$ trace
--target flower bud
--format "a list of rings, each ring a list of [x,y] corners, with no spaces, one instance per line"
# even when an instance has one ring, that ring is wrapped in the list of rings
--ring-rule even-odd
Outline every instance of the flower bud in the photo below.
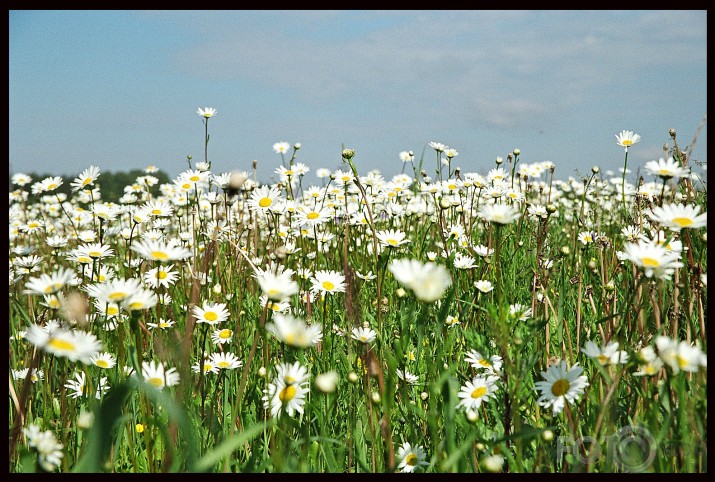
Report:
[[[424,401],[426,401],[427,400],[429,396],[428,392],[424,392],[424,391],[420,393],[420,398]]]
[[[342,152],[342,156],[343,158],[348,160],[353,158],[355,154],[355,151],[352,149],[344,149]]]
[[[265,367],[260,367],[258,371],[258,375],[262,378],[265,377],[267,372]]]
[[[549,441],[553,440],[554,436],[554,435],[553,431],[549,430],[544,430],[546,431],[542,432],[542,439],[545,441]]]
[[[501,472],[503,465],[504,457],[498,454],[493,454],[483,459],[480,464],[483,469],[488,472],[494,473]]]
[[[406,292],[403,288],[399,287],[395,292],[396,296],[400,298],[404,298],[406,296]]]
[[[478,413],[472,410],[468,410],[466,414],[467,418],[470,423],[475,423],[478,419]]]
[[[376,404],[380,403],[381,399],[380,394],[377,392],[372,392],[371,397],[372,402]]]
[[[598,174],[600,172],[600,168],[597,166],[593,166],[591,169],[592,173],[594,174]]]
[[[675,129],[671,128],[670,130],[669,128],[669,134],[674,140],[676,137],[676,133]]]
[[[568,246],[563,246],[561,249],[561,251],[562,255],[566,256],[570,254],[570,250]]]
[[[496,164],[499,165],[503,163],[503,158],[501,157],[497,157],[496,160]]]
[[[552,214],[556,212],[557,211],[557,207],[553,204],[548,204],[546,207],[547,212],[550,214]]]
[[[520,149],[514,149],[513,152],[514,156],[516,156],[520,155]]]
[[[337,386],[338,379],[338,375],[336,371],[330,371],[316,376],[315,380],[315,384],[318,388],[320,390],[325,393],[331,393],[335,391]]]
[[[349,382],[354,384],[358,382],[359,378],[357,374],[355,372],[351,372],[348,374],[348,378]]]
[[[294,150],[299,150],[302,146],[302,144],[300,143],[295,143],[293,147],[294,147]]]

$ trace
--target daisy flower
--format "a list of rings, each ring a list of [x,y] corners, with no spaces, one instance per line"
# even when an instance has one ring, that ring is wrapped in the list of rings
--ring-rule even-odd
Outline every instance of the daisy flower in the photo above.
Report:
[[[143,277],[144,282],[154,289],[161,287],[167,288],[174,284],[178,278],[178,273],[175,271],[171,271],[174,265],[173,264],[166,266],[160,265],[152,269],[145,272],[142,277]]]
[[[199,115],[207,119],[215,115],[216,115],[217,111],[215,108],[210,107],[207,107],[203,108],[198,108],[197,113]]]
[[[629,355],[624,351],[618,349],[620,344],[616,341],[612,341],[602,347],[598,346],[594,341],[587,341],[585,345],[581,350],[584,354],[590,358],[597,360],[600,365],[615,364],[624,364],[628,361]]]
[[[159,323],[147,322],[147,326],[151,329],[160,329],[162,330],[167,329],[172,327],[176,322],[172,320],[168,320],[161,318],[160,318],[158,322]]]
[[[72,270],[65,268],[59,268],[58,270],[50,275],[43,274],[38,278],[30,278],[25,285],[24,293],[34,295],[43,295],[56,293],[62,289],[76,277]]]
[[[211,373],[215,374],[219,372],[219,368],[215,365],[211,359],[205,359],[202,365],[198,360],[191,368],[194,373],[198,373],[203,371],[204,374]]]
[[[637,143],[640,139],[640,135],[635,134],[631,131],[624,130],[617,134],[616,133],[617,144],[623,147],[627,151],[629,147]]]
[[[273,322],[267,323],[266,330],[274,335],[280,341],[294,347],[303,348],[315,345],[322,335],[322,330],[320,326],[316,324],[312,325],[307,325],[302,319],[296,318],[291,315],[284,315],[280,313],[276,313],[273,317]]]
[[[481,207],[478,215],[488,222],[503,225],[509,224],[518,219],[521,213],[520,213],[519,209],[511,205],[505,204],[486,204]]]
[[[55,190],[64,183],[61,177],[55,177],[46,178],[32,186],[32,190],[33,194],[40,194],[44,192],[51,192]]]
[[[152,291],[141,288],[136,292],[131,294],[120,304],[123,308],[129,311],[145,310],[154,307],[158,302],[158,296]]]
[[[295,362],[292,366],[284,363],[277,365],[277,375],[273,382],[269,384],[262,399],[264,402],[264,408],[269,408],[272,416],[279,418],[284,410],[291,418],[296,412],[302,414],[305,401],[305,397],[309,390],[309,376],[306,367],[302,366],[299,362]]]
[[[356,328],[358,327],[352,329],[352,333],[351,337],[356,340],[366,344],[370,343],[375,340],[377,333],[373,330],[369,328],[364,327]]]
[[[336,271],[330,270],[321,270],[315,272],[311,280],[312,285],[311,290],[314,294],[320,293],[323,295],[330,293],[344,292],[346,287],[345,283],[345,279],[343,275]]]
[[[419,381],[419,377],[413,374],[408,371],[403,371],[399,369],[396,369],[396,373],[399,379],[404,381],[408,384],[413,385],[418,383]]]
[[[446,290],[452,283],[448,270],[443,266],[431,262],[423,263],[417,260],[408,259],[392,260],[388,266],[388,269],[400,283],[412,290],[420,301],[433,302],[441,298]]]
[[[67,381],[64,386],[72,391],[67,395],[71,398],[76,398],[83,397],[88,395],[88,388],[86,385],[86,377],[84,372],[76,372],[74,378]],[[95,391],[95,398],[100,399],[102,395],[109,390],[109,386],[107,377],[101,377],[97,386],[93,387]]]
[[[147,383],[159,389],[162,389],[166,386],[173,386],[179,383],[180,377],[176,369],[172,367],[167,370],[162,362],[151,361],[151,362],[144,361],[142,364],[142,376]]]
[[[111,354],[107,352],[103,352],[92,356],[89,359],[90,363],[94,364],[94,365],[103,369],[107,369],[112,368],[116,365],[116,358]]]
[[[411,151],[400,151],[399,156],[400,160],[404,163],[411,162],[414,160],[414,153]]]
[[[330,219],[330,215],[327,210],[320,206],[316,206],[312,208],[304,207],[296,212],[296,221],[301,225],[307,225],[308,227],[312,227],[320,225],[326,222]]]
[[[30,368],[25,368],[18,370],[12,370],[13,379],[18,380],[23,380],[26,378]],[[36,383],[40,380],[44,380],[44,374],[43,370],[33,369],[30,378],[32,383]]]
[[[48,430],[41,433],[38,426],[32,425],[26,428],[23,428],[23,432],[27,438],[29,446],[35,448],[38,453],[38,462],[42,469],[48,472],[53,472],[60,466],[63,455],[62,449],[64,448],[63,444],[59,443],[52,431]]]
[[[581,375],[583,370],[576,362],[569,370],[565,361],[562,360],[559,364],[550,366],[546,372],[541,371],[542,377],[546,380],[536,382],[536,389],[541,392],[540,396],[537,400],[537,404],[546,408],[553,406],[553,416],[558,415],[564,408],[566,402],[572,403],[579,399],[588,383],[586,376]]]
[[[680,253],[673,251],[669,251],[661,245],[641,242],[642,243],[626,243],[622,254],[623,258],[630,261],[643,270],[647,278],[655,277],[661,279],[670,279],[675,269],[684,266],[680,261]]]
[[[405,442],[400,447],[396,455],[399,460],[397,467],[398,470],[404,473],[411,473],[420,467],[427,466],[430,464],[426,461],[427,456],[422,446],[418,445],[412,446],[409,442]]]
[[[239,368],[243,366],[243,362],[237,358],[234,354],[226,352],[222,353],[213,353],[210,358],[211,363],[213,363],[217,368],[222,370],[227,369],[231,370]]]
[[[478,375],[471,380],[466,382],[461,388],[458,396],[461,400],[456,406],[457,409],[462,407],[467,411],[475,411],[481,406],[482,402],[486,401],[493,397],[497,389],[496,383],[498,377],[491,375]]]
[[[142,257],[149,260],[164,262],[172,260],[179,260],[187,258],[192,255],[191,250],[178,245],[178,241],[174,240],[169,240],[168,242],[147,240],[131,244],[131,249],[138,253]]]
[[[479,280],[474,282],[474,285],[480,292],[485,294],[493,290],[494,288],[491,282],[487,280]]]
[[[215,325],[224,321],[228,318],[229,314],[228,310],[226,308],[226,304],[222,303],[204,302],[202,307],[194,306],[192,312],[193,315],[196,319],[196,323],[207,323],[210,325]]]
[[[484,369],[491,373],[497,373],[500,371],[503,361],[499,355],[493,355],[487,358],[475,350],[470,350],[466,353],[465,360],[466,362],[471,364],[472,367],[476,369]]]
[[[401,246],[410,242],[410,240],[406,239],[406,234],[399,230],[389,230],[376,231],[375,235],[381,244],[386,247],[397,247]]]
[[[275,205],[276,201],[279,199],[281,194],[279,190],[273,187],[263,186],[252,192],[249,198],[246,202],[247,207],[252,211],[266,211]]]
[[[213,331],[211,335],[211,339],[213,343],[217,345],[221,344],[225,344],[230,342],[233,336],[233,331],[229,329],[225,328],[226,329],[218,329]]]
[[[700,213],[700,206],[676,204],[666,204],[662,206],[657,206],[653,208],[652,213],[647,213],[648,217],[662,226],[668,228],[673,231],[679,231],[682,229],[693,229],[707,226],[707,212]]]
[[[644,167],[649,174],[654,175],[666,180],[676,177],[687,177],[690,173],[689,169],[681,167],[680,163],[675,161],[673,157],[670,157],[666,160],[661,157],[658,161],[652,160],[646,163]]]
[[[325,393],[331,393],[336,390],[339,377],[337,372],[333,370],[328,372],[322,373],[315,377],[315,384],[318,389]]]
[[[85,288],[86,292],[92,297],[97,299],[100,303],[120,303],[124,301],[130,296],[142,290],[141,285],[139,280],[134,278],[128,279],[117,279],[104,283],[90,285]]]
[[[91,166],[86,169],[70,184],[73,192],[81,190],[94,183],[98,177],[100,173],[100,169],[95,166]]]
[[[97,354],[102,348],[102,344],[93,334],[78,330],[67,330],[59,327],[55,328],[47,329],[35,324],[31,324],[28,328],[25,337],[31,344],[44,351],[53,355],[67,358],[71,361],[80,361],[85,364],[89,363],[90,357]]]
[[[467,255],[463,255],[460,253],[456,253],[454,260],[454,267],[457,269],[471,269],[476,267],[476,260],[472,257]]]
[[[277,142],[272,145],[273,149],[275,153],[281,154],[285,154],[289,151],[291,147],[290,143],[283,141],[279,142]]]
[[[688,372],[697,372],[701,366],[706,368],[707,364],[706,356],[698,346],[690,344],[684,340],[679,342],[664,336],[658,336],[655,341],[658,353],[663,362],[671,368],[675,375],[681,370]]]
[[[255,276],[263,293],[268,300],[280,302],[299,292],[299,288],[298,283],[291,278],[293,271],[289,270],[276,273],[271,270],[267,270],[257,269]]]

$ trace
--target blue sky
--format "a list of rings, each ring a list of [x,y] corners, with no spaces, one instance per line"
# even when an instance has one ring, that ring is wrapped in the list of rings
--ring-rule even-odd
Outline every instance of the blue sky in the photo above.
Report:
[[[155,165],[174,177],[187,168],[186,155],[203,161],[203,126],[197,107],[215,107],[219,113],[209,121],[211,171],[250,170],[253,159],[258,161],[260,179],[266,183],[281,160],[271,147],[277,141],[303,144],[297,159],[314,170],[341,167],[341,146],[352,147],[361,173],[378,168],[387,178],[402,170],[398,152],[411,149],[419,156],[431,140],[459,150],[454,165],[485,174],[498,157],[520,148],[522,162],[554,161],[558,178],[587,173],[593,165],[616,171],[623,163],[623,149],[616,145],[615,134],[626,128],[641,135],[641,140],[629,153],[630,168],[662,156],[669,128],[676,128],[680,145],[690,144],[707,109],[707,11],[49,11],[35,10],[9,12],[9,172],[46,172],[71,177],[93,164],[112,172]],[[691,159],[707,162],[707,127],[703,128]],[[431,171],[436,155],[428,146],[424,158]]]

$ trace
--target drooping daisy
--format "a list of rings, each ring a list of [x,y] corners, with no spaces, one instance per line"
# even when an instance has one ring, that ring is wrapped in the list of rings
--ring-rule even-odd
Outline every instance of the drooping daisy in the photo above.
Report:
[[[707,226],[707,212],[700,213],[700,206],[687,204],[685,205],[674,203],[676,204],[665,204],[662,206],[657,206],[653,208],[652,213],[647,213],[648,217],[662,226],[668,228],[673,231],[679,231],[682,229],[693,229]]]
[[[100,169],[93,165],[86,169],[70,184],[73,192],[81,190],[94,183],[97,179],[100,174]]]
[[[147,383],[159,389],[162,389],[167,386],[173,386],[179,383],[180,379],[179,374],[174,367],[166,369],[162,362],[150,361],[144,361],[142,364],[142,376]]]
[[[243,362],[237,358],[234,354],[226,352],[221,353],[213,353],[210,358],[210,360],[218,369],[222,370],[226,369],[230,370],[239,368],[243,366]]]
[[[564,408],[566,402],[573,403],[583,394],[584,390],[589,384],[586,376],[581,375],[583,369],[576,363],[569,369],[563,359],[558,365],[551,365],[546,372],[541,371],[542,377],[546,380],[536,382],[536,389],[540,391],[540,396],[537,400],[537,404],[546,408],[552,406],[554,416],[558,415]]]
[[[356,340],[366,344],[370,343],[375,340],[377,333],[373,330],[369,328],[365,327],[357,327],[352,329],[352,333],[351,337]]]
[[[413,385],[419,383],[419,377],[413,374],[406,370],[404,371],[400,369],[396,369],[396,373],[399,379],[404,381],[408,384]]]
[[[315,272],[311,280],[312,285],[310,290],[315,294],[319,293],[323,295],[344,292],[346,287],[344,276],[339,272],[331,270],[320,270]]]
[[[64,183],[62,179],[63,178],[55,176],[46,178],[41,181],[36,183],[32,186],[32,190],[33,194],[40,194],[44,192],[51,192],[55,190]]]
[[[640,141],[640,135],[636,134],[632,131],[623,130],[618,134],[616,134],[617,144],[623,147],[627,151],[629,147]]]
[[[213,343],[217,345],[229,343],[233,337],[233,331],[227,328],[222,329],[218,329],[213,331],[211,335],[211,339]]]
[[[220,323],[228,319],[229,313],[224,303],[218,303],[208,302],[204,301],[202,307],[196,306],[193,307],[192,313],[195,318],[197,323],[207,323],[212,326]]]
[[[476,267],[476,261],[473,257],[459,253],[456,253],[454,260],[454,267],[457,269],[471,269]]]
[[[269,270],[259,270],[254,274],[264,295],[271,301],[280,302],[299,292],[299,288],[298,283],[291,278],[293,271],[291,270],[276,272]]]
[[[427,456],[422,446],[418,445],[412,446],[409,442],[405,442],[399,448],[396,456],[399,461],[396,469],[404,473],[410,473],[421,467],[430,465],[426,460]]]
[[[447,269],[443,266],[431,262],[423,263],[417,260],[409,259],[400,259],[389,262],[388,269],[400,283],[411,289],[419,300],[427,302],[433,302],[441,298],[446,290],[451,284],[451,278]]]
[[[279,340],[288,345],[301,348],[309,347],[315,345],[322,335],[322,329],[318,324],[308,325],[301,319],[288,315],[284,315],[280,313],[275,313],[272,322],[266,324],[266,330],[271,333]]]
[[[585,355],[596,360],[600,365],[615,364],[625,364],[628,360],[629,356],[624,350],[618,350],[620,344],[616,341],[611,341],[603,347],[598,346],[594,341],[587,341],[585,345],[581,350]]]
[[[483,402],[488,400],[493,397],[497,389],[496,382],[499,378],[492,375],[479,375],[468,381],[462,386],[458,395],[461,400],[455,408],[463,408],[467,411],[477,411]]]

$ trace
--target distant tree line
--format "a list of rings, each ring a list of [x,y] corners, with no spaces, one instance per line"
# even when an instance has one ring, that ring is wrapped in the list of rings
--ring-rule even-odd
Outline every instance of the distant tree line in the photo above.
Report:
[[[159,185],[172,182],[165,172],[159,171],[148,174],[143,170],[137,169],[128,171],[122,171],[114,172],[102,170],[97,180],[93,185],[100,187],[101,200],[107,202],[113,202],[117,203],[119,199],[124,193],[124,188],[135,183],[138,177],[150,175],[158,179],[157,183],[151,187],[152,195],[160,195]],[[71,176],[60,176],[63,180],[63,184],[57,188],[54,192],[67,194],[68,198],[72,196],[72,190],[71,183],[79,174]],[[27,174],[32,178],[32,182],[23,188],[31,193],[31,186],[35,183],[56,175],[45,173],[40,174],[32,172]],[[18,188],[10,183],[9,191],[12,191]],[[30,199],[37,196],[30,195]]]

